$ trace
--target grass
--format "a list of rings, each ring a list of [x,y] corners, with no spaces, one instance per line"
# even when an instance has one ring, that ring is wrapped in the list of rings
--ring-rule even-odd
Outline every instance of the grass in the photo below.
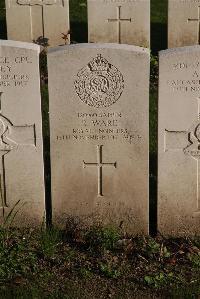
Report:
[[[54,228],[47,230],[28,230],[0,229],[0,298],[54,298],[78,299],[112,298],[131,299],[140,296],[144,298],[154,298],[155,295],[164,298],[197,298],[200,293],[200,239],[193,240],[187,239],[176,239],[168,240],[161,237],[154,238],[141,237],[133,238],[124,234],[115,228],[111,227],[93,227],[86,230],[76,227],[72,230],[60,231]]]

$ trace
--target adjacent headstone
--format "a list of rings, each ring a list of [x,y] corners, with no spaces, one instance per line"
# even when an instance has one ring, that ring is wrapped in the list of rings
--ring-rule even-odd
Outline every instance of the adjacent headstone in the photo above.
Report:
[[[101,44],[97,45],[91,44],[69,46],[50,50],[48,58],[50,108],[51,146],[52,185],[53,211],[53,222],[64,227],[68,218],[73,217],[83,220],[87,224],[93,223],[113,224],[135,234],[148,233],[148,114],[149,80],[149,51],[145,49],[127,45]]]
[[[168,15],[168,47],[170,48],[186,46],[200,44],[200,0],[169,0]]]
[[[89,42],[98,43],[112,43],[127,44],[139,46],[148,48],[150,45],[150,0],[88,0],[88,36]]]
[[[159,106],[159,142],[158,165],[158,229],[164,235],[176,236],[193,235],[200,233],[200,46],[193,46],[168,50],[160,52],[160,83]]]
[[[39,57],[40,47],[36,45],[11,41],[0,41],[0,223],[4,222],[6,219],[15,221],[11,224],[18,226],[27,226],[42,225],[45,209],[44,188],[43,159],[42,130],[40,90],[39,67]]]
[[[67,34],[69,30],[69,4],[68,0],[6,0],[7,33],[9,39],[22,41],[29,42],[34,42],[39,44],[53,46],[57,46],[64,43],[62,33]]]

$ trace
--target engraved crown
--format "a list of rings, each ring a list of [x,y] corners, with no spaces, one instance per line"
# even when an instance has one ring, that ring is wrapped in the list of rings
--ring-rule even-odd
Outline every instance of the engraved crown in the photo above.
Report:
[[[101,56],[103,55],[99,54],[98,54],[96,58],[95,58],[89,63],[89,67],[91,71],[107,71],[109,69],[110,65],[106,59]]]

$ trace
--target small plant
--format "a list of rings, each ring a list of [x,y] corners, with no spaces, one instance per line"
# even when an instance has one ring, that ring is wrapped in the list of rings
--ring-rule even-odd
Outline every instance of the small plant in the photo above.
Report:
[[[121,274],[119,270],[114,268],[115,267],[111,267],[113,266],[107,263],[100,263],[100,269],[101,273],[103,273],[106,277],[111,278],[118,278]]]
[[[56,253],[58,244],[61,242],[61,235],[60,231],[56,228],[52,228],[54,227],[46,229],[42,229],[41,231],[40,238],[40,244],[41,250],[44,256],[49,257],[53,257],[55,254]]]
[[[151,55],[151,61],[150,59],[151,65],[151,89],[156,90],[156,89],[158,85],[158,64],[159,66],[158,61],[158,57],[152,54]]]
[[[164,246],[161,248],[161,253],[162,257],[167,258],[171,257],[171,253],[170,252],[167,248],[168,247]]]
[[[86,278],[87,280],[87,278],[91,278],[92,274],[91,270],[84,267],[80,269],[80,274],[82,278]]]
[[[69,29],[67,33],[62,33],[62,38],[64,41],[64,43],[66,46],[69,41],[70,34],[70,30]]]
[[[117,229],[113,227],[94,227],[96,228],[92,228],[87,234],[86,232],[86,241],[89,246],[89,248],[93,250],[93,249],[98,251],[111,250],[115,249],[116,243],[120,238],[120,235]]]
[[[149,239],[147,243],[146,249],[147,253],[150,257],[154,256],[155,254],[159,254],[160,250],[160,244],[158,243],[153,239]]]
[[[163,245],[163,243],[158,243],[155,239],[151,238],[149,238],[146,242],[145,251],[147,256],[151,258],[156,258],[160,261],[164,259],[165,258],[169,258],[171,255],[170,251],[168,250],[166,246]]]
[[[189,253],[188,258],[192,264],[192,266],[200,269],[200,252],[195,254],[190,254]]]
[[[37,37],[39,38],[33,40],[33,44],[34,43],[43,47],[46,48],[49,46],[49,39],[45,37],[41,36]]]
[[[41,80],[41,84],[43,87],[46,83],[47,85],[48,79],[47,62],[47,48],[44,48],[41,52],[39,58],[40,56],[40,72]],[[47,103],[47,99],[45,94],[44,96],[42,93],[43,98],[45,102],[45,104]]]
[[[72,260],[76,257],[76,251],[72,249],[69,250],[68,249],[64,255],[64,258],[65,260],[70,262]]]
[[[144,280],[147,284],[148,285],[154,288],[160,288],[166,285],[169,285],[174,279],[174,274],[172,272],[168,273],[161,272],[155,275],[148,275],[144,277]]]
[[[10,210],[8,214],[5,214],[5,208],[3,208],[3,222],[2,227],[5,229],[7,229],[11,227],[17,215],[26,203],[25,201],[22,205],[20,205],[21,201],[22,200],[18,200]]]

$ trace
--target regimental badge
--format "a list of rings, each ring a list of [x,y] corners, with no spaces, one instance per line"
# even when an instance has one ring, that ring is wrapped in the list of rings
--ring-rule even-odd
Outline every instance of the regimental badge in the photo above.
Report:
[[[196,160],[200,160],[200,126],[199,119],[189,130],[188,137],[188,141],[191,143],[183,150],[185,154],[190,156],[194,158]]]
[[[124,87],[124,81],[123,76],[119,70],[114,66],[108,62],[105,58],[103,58],[101,54],[98,54],[96,58],[89,62],[87,66],[80,70],[76,77],[78,77],[75,82],[75,88],[76,92],[81,100],[83,102],[89,106],[93,107],[98,108],[108,107],[112,105],[121,97]]]

